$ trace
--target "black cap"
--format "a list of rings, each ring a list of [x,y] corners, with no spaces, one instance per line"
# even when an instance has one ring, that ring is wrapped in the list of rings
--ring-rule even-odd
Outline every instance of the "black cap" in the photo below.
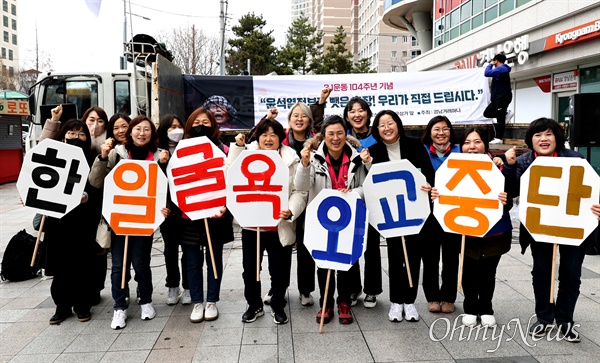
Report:
[[[502,63],[505,63],[506,61],[506,56],[502,53],[498,53],[500,54],[495,55],[493,59],[494,60],[496,60]]]

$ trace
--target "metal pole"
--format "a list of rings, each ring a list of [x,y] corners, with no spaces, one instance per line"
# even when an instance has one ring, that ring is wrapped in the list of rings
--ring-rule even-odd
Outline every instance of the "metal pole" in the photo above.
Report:
[[[251,75],[251,59],[247,59],[247,67],[248,75]]]
[[[220,43],[221,47],[220,52],[220,75],[224,75],[225,73],[225,62],[224,53],[225,33],[225,27],[226,21],[225,16],[226,18],[225,9],[225,0],[220,0]]]
[[[122,70],[126,70],[127,68],[127,61],[126,57],[127,47],[127,15],[126,4],[126,0],[123,0],[124,6],[124,11],[123,32],[123,54],[120,58],[120,69]]]

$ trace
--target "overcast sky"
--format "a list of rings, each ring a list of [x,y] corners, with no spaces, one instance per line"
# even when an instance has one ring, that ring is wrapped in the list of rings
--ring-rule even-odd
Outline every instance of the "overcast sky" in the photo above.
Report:
[[[93,0],[100,2],[100,12],[97,18],[83,0],[18,0],[19,55],[21,67],[31,66],[35,57],[35,35],[36,23],[40,53],[44,52],[50,56],[54,71],[98,71],[119,69],[119,57],[122,53],[124,0]],[[131,13],[150,18],[152,20],[145,20],[137,16],[127,17],[128,29],[126,38],[131,39],[131,26],[133,26],[133,34],[144,33],[156,37],[160,31],[194,24],[207,33],[218,36],[219,26],[220,0],[131,0]],[[228,29],[237,24],[240,17],[250,12],[263,15],[267,23],[266,30],[273,30],[277,47],[285,43],[285,33],[290,24],[290,0],[228,0]],[[127,11],[129,11],[129,0],[127,1]]]

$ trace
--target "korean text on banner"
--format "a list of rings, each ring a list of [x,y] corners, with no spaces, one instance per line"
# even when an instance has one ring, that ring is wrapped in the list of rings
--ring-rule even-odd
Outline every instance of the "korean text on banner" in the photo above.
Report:
[[[24,205],[33,209],[38,213],[56,218],[60,218],[79,205],[84,191],[90,169],[87,163],[86,158],[81,148],[50,139],[46,139],[25,155],[25,159],[16,185]]]
[[[470,154],[452,153],[436,171],[435,185],[439,192],[439,197],[434,202],[434,215],[445,231],[464,235],[482,237],[501,219],[503,212],[503,206],[498,199],[499,194],[504,191],[504,177],[487,154]]]
[[[229,168],[227,175],[227,207],[242,227],[276,227],[280,220],[280,211],[288,209],[289,187],[289,173],[288,168],[277,151],[273,150],[243,150]]]
[[[369,222],[386,238],[418,234],[430,213],[429,196],[427,192],[420,190],[421,186],[427,184],[425,176],[408,160],[399,160],[372,165],[363,186],[366,205],[369,211]]]
[[[366,205],[356,192],[345,193],[330,189],[323,189],[309,204],[306,211],[306,220],[304,242],[308,250],[318,267],[345,271],[349,270],[360,258],[364,252],[368,219],[368,213]]]
[[[538,157],[521,177],[520,192],[519,218],[532,236],[537,241],[577,246],[581,244],[598,225],[597,217],[590,210],[591,206],[599,201],[600,195],[600,177],[585,159],[560,157]]]
[[[166,206],[167,178],[155,161],[121,160],[105,178],[105,185],[102,213],[104,217],[109,223],[116,235],[132,235],[145,236],[152,235],[156,229],[165,220],[160,210]]]
[[[207,218],[219,213],[220,209],[226,204],[225,170],[225,154],[205,136],[181,140],[169,162],[167,173],[169,181],[171,200],[192,220]]]

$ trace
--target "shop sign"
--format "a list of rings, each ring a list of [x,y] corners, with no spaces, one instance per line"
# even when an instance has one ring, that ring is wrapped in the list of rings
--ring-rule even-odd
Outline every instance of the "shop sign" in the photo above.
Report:
[[[488,48],[479,52],[477,56],[478,64],[481,68],[485,64],[491,62],[494,56],[499,53],[504,53],[507,58],[507,63],[512,63],[516,62],[521,65],[527,62],[529,58],[528,48],[529,50],[529,35],[525,34],[512,40],[508,40],[503,43],[497,45],[497,46]]]
[[[561,91],[573,90],[577,90],[579,78],[577,70],[566,72],[553,74],[552,83],[552,89],[554,92]]]

